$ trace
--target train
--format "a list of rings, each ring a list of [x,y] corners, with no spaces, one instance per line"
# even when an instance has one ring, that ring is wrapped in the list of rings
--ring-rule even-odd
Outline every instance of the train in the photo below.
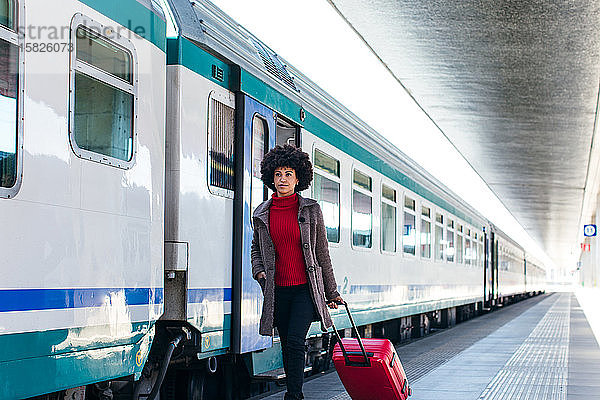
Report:
[[[545,266],[463,200],[209,1],[169,0],[62,0],[55,7],[42,0],[9,0],[0,4],[0,98],[3,116],[0,149],[0,399],[242,399],[269,389],[282,375],[279,339],[257,334],[263,294],[251,275],[252,210],[271,194],[260,181],[260,159],[276,144],[294,144],[309,153],[315,170],[312,186],[301,194],[317,199],[323,211],[332,259],[340,293],[351,306],[362,335],[400,340],[419,336],[545,290]],[[314,323],[307,336],[307,374],[326,370],[333,336]],[[332,313],[341,334],[349,334],[349,323],[340,312]],[[167,24],[177,33],[167,36]]]

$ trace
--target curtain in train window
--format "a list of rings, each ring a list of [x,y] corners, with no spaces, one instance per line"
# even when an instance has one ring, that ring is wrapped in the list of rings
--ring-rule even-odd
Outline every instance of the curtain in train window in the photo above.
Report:
[[[382,250],[386,251],[395,252],[396,250],[396,207],[386,203],[382,203],[381,216],[382,244]]]
[[[371,197],[356,190],[353,190],[352,215],[352,228],[353,246],[360,247],[371,248],[372,244],[372,201]]]
[[[463,236],[457,233],[456,238],[456,262],[459,263],[463,263]]]
[[[443,261],[444,259],[444,252],[445,242],[443,236],[443,230],[444,232],[443,226],[437,225],[436,223],[435,228],[435,259],[438,261]]]
[[[313,190],[313,196],[320,206],[322,211],[327,234],[327,238],[329,242],[338,243],[340,239],[340,187],[339,183],[315,173],[314,175]]]
[[[421,242],[421,257],[426,258],[431,258],[431,223],[423,218],[421,221],[420,244]]]
[[[453,229],[454,227],[454,223],[452,220],[448,220],[447,222],[446,239],[446,260],[449,262],[454,262],[455,254],[454,233]]]
[[[473,257],[473,250],[471,247],[471,241],[469,237],[465,237],[464,256],[465,254],[465,264],[470,265],[471,265],[471,261]]]
[[[17,122],[18,104],[17,100],[18,84],[18,46],[14,45],[3,40],[0,40],[0,187],[11,187],[15,185],[17,178],[17,141],[18,135]]]
[[[231,192],[224,192],[230,197],[235,187],[234,162],[234,108],[228,106],[220,102],[213,98],[210,98],[210,126],[208,134],[209,136],[209,159],[210,163],[209,174],[209,182],[211,187],[225,189]],[[216,194],[223,194],[217,191]]]
[[[75,144],[81,149],[129,162],[133,156],[133,119],[134,102],[131,54],[79,26],[76,32],[76,64],[81,67],[75,72],[74,93],[74,119],[73,123]]]

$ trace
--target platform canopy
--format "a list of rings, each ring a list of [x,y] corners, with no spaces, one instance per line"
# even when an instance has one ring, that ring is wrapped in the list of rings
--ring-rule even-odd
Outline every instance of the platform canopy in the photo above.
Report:
[[[593,145],[595,123],[598,113],[600,66],[600,0],[569,1],[377,0],[328,0],[429,115],[532,237],[539,243],[558,266],[570,269],[576,259],[583,224],[589,223],[597,198],[598,154]]]

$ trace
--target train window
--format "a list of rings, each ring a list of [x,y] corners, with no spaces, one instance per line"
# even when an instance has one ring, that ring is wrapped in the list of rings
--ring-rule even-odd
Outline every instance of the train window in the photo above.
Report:
[[[313,158],[315,167],[314,172],[314,180],[312,185],[313,195],[314,199],[319,202],[323,215],[326,228],[328,242],[339,243],[340,239],[340,185],[339,181],[340,167],[340,161],[317,149],[314,149]]]
[[[327,235],[328,242],[339,243],[340,239],[340,184],[330,179],[324,177],[316,173],[314,174],[313,191],[313,195],[315,199],[320,205],[323,214]]]
[[[369,191],[373,190],[372,189],[372,181],[371,177],[368,176],[357,170],[354,170],[353,179],[354,184]]]
[[[403,250],[405,254],[416,255],[416,217],[414,212],[415,208],[415,200],[405,196],[404,205],[404,214],[403,237]]]
[[[444,234],[443,217],[440,213],[436,213],[435,236],[435,261],[444,261],[444,253],[446,242],[444,239]]]
[[[391,201],[395,203],[396,201],[396,190],[393,189],[385,185],[382,185],[382,197]]]
[[[465,264],[467,265],[471,265],[472,254],[472,250],[470,237],[466,236],[465,235],[464,255]]]
[[[12,30],[15,30],[15,1],[5,0],[0,2],[0,25]]]
[[[15,1],[1,1],[0,7],[0,110],[2,114],[0,136],[0,197],[12,197],[16,194],[20,181],[20,146],[22,142],[22,132],[19,115],[21,108],[19,104],[22,99],[19,95],[19,60],[20,56],[19,41],[15,26]]]
[[[422,206],[421,221],[420,242],[420,246],[421,250],[420,253],[422,258],[431,258],[431,227],[430,212],[430,208]]]
[[[212,92],[209,100],[208,159],[208,172],[209,192],[229,198],[233,198],[235,186],[234,163],[234,116],[235,112],[232,99]]]
[[[459,263],[463,263],[463,227],[461,224],[457,224],[456,229],[456,248],[455,252],[456,256],[456,262]]]
[[[410,210],[415,211],[415,200],[411,199],[412,198],[405,197],[404,206],[405,208]]]
[[[314,149],[314,166],[319,169],[335,176],[338,177],[340,176],[340,163],[339,161],[317,149]]]
[[[372,198],[369,196],[353,188],[352,207],[352,235],[353,245],[357,247],[371,248],[372,244]]]
[[[447,220],[446,239],[446,260],[449,262],[454,262],[455,255],[454,240],[454,221],[450,219]]]
[[[134,76],[135,72],[135,53],[131,42],[110,29],[102,26],[78,14],[73,20],[74,30],[72,41],[75,47],[72,58],[71,89],[70,131],[73,148],[78,156],[95,161],[128,169],[133,165],[134,151],[134,124],[137,102],[136,94],[137,86]],[[101,36],[98,32],[111,32],[111,38]]]
[[[396,198],[396,191],[386,185],[382,185],[381,221],[381,245],[383,251],[396,252],[396,208],[395,204]]]
[[[429,218],[431,217],[431,212],[430,208],[423,206],[422,207],[422,216]]]
[[[129,52],[114,45],[107,40],[89,31],[82,27],[78,27],[76,31],[76,42],[75,46],[77,59],[130,83],[133,83],[132,68],[131,69],[132,58]]]
[[[266,146],[268,142],[268,127],[266,121],[258,115],[254,115],[252,122],[252,167],[251,190],[251,206],[250,204],[251,214],[266,198],[266,188],[261,179],[261,168],[260,166],[265,154]]]

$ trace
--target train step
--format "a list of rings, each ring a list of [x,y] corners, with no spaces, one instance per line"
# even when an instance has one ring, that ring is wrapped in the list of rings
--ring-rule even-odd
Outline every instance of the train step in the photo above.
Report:
[[[286,375],[283,368],[280,368],[261,373],[253,376],[253,378],[258,380],[273,381],[277,381],[285,379]],[[306,366],[304,369],[304,374],[308,373],[312,371],[312,366]]]

